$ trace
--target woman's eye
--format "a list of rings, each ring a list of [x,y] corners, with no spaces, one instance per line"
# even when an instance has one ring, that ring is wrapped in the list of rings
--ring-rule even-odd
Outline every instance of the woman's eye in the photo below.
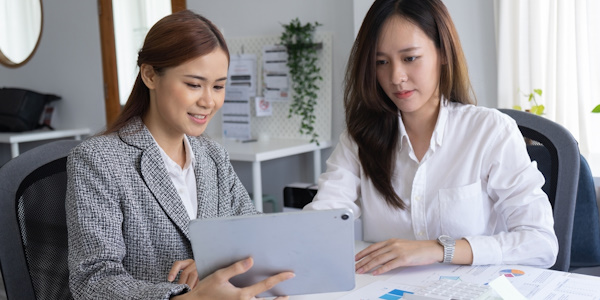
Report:
[[[224,86],[214,86],[214,89],[219,90],[225,89],[224,88]]]
[[[189,83],[187,83],[185,84],[192,88],[197,88],[201,87],[200,85]]]
[[[376,65],[383,65],[389,63],[385,60],[377,60],[376,63]]]
[[[411,62],[417,59],[417,58],[416,56],[413,56],[405,58],[405,61],[410,62]]]

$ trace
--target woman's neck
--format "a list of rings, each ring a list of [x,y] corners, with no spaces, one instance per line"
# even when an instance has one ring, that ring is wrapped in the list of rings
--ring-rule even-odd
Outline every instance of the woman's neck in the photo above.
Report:
[[[401,113],[403,123],[408,136],[416,156],[419,161],[422,159],[430,145],[431,138],[435,129],[440,108],[440,101],[432,101],[433,105],[425,106],[417,111],[409,113]]]
[[[167,129],[166,131],[164,126],[157,126],[152,122],[147,122],[143,117],[143,121],[157,143],[167,155],[176,163],[183,168],[185,164],[186,158],[186,152],[183,140],[186,136],[183,134],[176,134],[169,132]]]

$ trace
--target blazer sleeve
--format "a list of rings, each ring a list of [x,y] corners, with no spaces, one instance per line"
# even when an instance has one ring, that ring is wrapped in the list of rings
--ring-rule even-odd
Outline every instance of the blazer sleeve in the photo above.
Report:
[[[119,189],[120,174],[118,169],[105,151],[97,151],[93,145],[84,144],[72,150],[67,162],[68,180],[66,205],[69,246],[68,256],[70,275],[70,288],[74,299],[166,299],[189,290],[189,286],[165,282],[154,282],[135,279],[126,271],[122,263],[127,251],[121,228],[123,213],[121,209]]]

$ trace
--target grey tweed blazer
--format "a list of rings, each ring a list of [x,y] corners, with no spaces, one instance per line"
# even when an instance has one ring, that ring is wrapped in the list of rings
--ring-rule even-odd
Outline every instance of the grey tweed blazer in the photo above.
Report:
[[[117,133],[89,138],[73,149],[68,158],[68,182],[66,203],[69,249],[70,288],[75,299],[165,299],[190,289],[186,286],[167,282],[167,274],[174,261],[193,258],[189,237],[188,224],[190,220],[179,196],[167,172],[158,147],[140,118],[136,118]],[[189,141],[195,155],[196,164],[194,169],[197,183],[198,207],[198,218],[206,218],[257,213],[245,189],[231,166],[228,154],[223,147],[205,137],[189,137]]]

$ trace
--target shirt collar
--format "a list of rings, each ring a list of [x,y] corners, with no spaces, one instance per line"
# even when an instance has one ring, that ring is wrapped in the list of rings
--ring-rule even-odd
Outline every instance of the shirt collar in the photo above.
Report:
[[[439,111],[438,116],[430,144],[430,149],[435,149],[434,144],[438,147],[442,145],[444,132],[448,117],[448,107],[450,104],[450,102],[446,101],[442,98]],[[409,140],[407,133],[400,114],[398,116],[399,120],[400,138],[399,145],[401,149]]]
[[[174,168],[184,170],[191,166],[191,167],[195,167],[195,156],[192,149],[187,136],[184,135],[183,141],[185,149],[186,155],[186,159],[183,168],[179,167],[179,165],[172,160],[166,153],[158,144],[153,137],[154,141],[160,150],[161,155],[164,161],[167,166],[167,169],[171,170]]]

